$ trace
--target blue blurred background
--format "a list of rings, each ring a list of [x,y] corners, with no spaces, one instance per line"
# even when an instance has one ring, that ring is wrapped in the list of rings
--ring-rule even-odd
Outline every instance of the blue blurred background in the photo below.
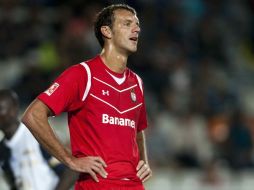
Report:
[[[154,177],[146,184],[147,190],[234,189],[238,190],[251,189],[254,184],[254,154],[253,150],[254,128],[254,0],[129,0],[124,1],[68,0],[0,0],[0,88],[13,88],[18,94],[21,101],[21,114],[29,103],[41,92],[45,90],[54,79],[58,75],[69,66],[87,60],[100,52],[100,47],[94,36],[92,26],[95,13],[107,4],[123,2],[131,5],[137,10],[141,25],[141,36],[139,42],[139,51],[129,58],[129,67],[141,76],[144,82],[150,127],[147,131],[147,142],[150,164],[154,171]],[[68,132],[65,118],[63,116],[52,121],[60,137],[68,142]],[[0,185],[3,183],[0,177]]]

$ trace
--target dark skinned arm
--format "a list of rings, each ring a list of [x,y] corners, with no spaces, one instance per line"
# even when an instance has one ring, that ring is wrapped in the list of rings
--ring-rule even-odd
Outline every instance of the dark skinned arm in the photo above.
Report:
[[[78,173],[73,171],[68,168],[66,168],[63,173],[59,176],[59,181],[55,189],[56,190],[68,190],[73,186],[75,181],[76,181],[78,177]]]
[[[96,173],[100,175],[105,178],[108,176],[104,168],[106,164],[101,157],[90,156],[79,158],[74,157],[60,141],[55,134],[48,121],[48,117],[53,115],[52,111],[41,101],[36,98],[29,106],[22,117],[22,121],[25,125],[31,132],[37,140],[44,148],[47,151],[53,156],[72,170],[77,172],[81,172],[90,174],[93,179],[98,183],[98,179]]]

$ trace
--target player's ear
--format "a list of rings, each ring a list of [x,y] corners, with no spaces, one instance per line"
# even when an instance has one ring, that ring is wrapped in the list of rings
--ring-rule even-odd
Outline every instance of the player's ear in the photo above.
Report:
[[[101,26],[101,32],[104,37],[110,39],[112,36],[112,32],[110,27],[108,26]]]

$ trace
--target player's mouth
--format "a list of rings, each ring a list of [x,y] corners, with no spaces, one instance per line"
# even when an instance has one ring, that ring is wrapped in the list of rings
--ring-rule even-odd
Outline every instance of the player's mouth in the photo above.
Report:
[[[131,37],[128,39],[136,43],[138,42],[138,37]]]

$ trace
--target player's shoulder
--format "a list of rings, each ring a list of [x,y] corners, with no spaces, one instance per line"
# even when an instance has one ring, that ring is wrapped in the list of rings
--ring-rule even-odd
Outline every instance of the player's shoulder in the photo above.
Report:
[[[90,70],[93,70],[93,67],[96,71],[97,66],[96,66],[98,62],[98,56],[95,57],[90,59],[88,59],[83,61],[68,68],[68,70],[76,72],[82,72],[80,73],[87,72],[85,73],[90,72]]]
[[[100,61],[99,55],[96,56],[85,61],[84,62],[90,65],[91,64],[95,63],[96,62]]]
[[[81,63],[77,63],[67,68],[65,71],[73,72],[74,71],[79,72],[83,72],[84,70],[84,65],[86,65],[90,67],[93,63],[98,62],[98,56],[92,58],[79,62]]]
[[[61,75],[72,77],[76,78],[81,77],[83,77],[87,73],[85,68],[84,67],[84,63],[86,62],[82,62],[75,64],[67,68],[63,71]]]
[[[143,95],[143,90],[144,86],[143,88],[143,82],[141,78],[138,74],[131,70],[132,69],[127,68],[127,74],[129,78],[132,78],[132,80],[135,80],[139,87]]]
[[[82,81],[86,79],[86,77],[90,75],[91,72],[90,71],[91,66],[95,65],[92,63],[96,62],[96,57],[91,59],[77,63],[67,68],[60,74],[59,79],[63,79],[71,82],[76,81],[82,82]]]
[[[77,73],[75,74],[82,72],[83,68],[81,64],[79,63],[77,64],[75,64],[67,68],[62,72],[66,74],[71,73]]]
[[[95,66],[96,68],[96,64],[101,62],[101,60],[99,56],[100,55],[98,55],[94,57],[89,59],[82,62],[81,65],[86,65],[90,67],[91,67]]]
[[[138,80],[142,81],[142,79],[137,73],[132,70],[128,68],[127,69],[127,73],[129,77],[136,78]]]

